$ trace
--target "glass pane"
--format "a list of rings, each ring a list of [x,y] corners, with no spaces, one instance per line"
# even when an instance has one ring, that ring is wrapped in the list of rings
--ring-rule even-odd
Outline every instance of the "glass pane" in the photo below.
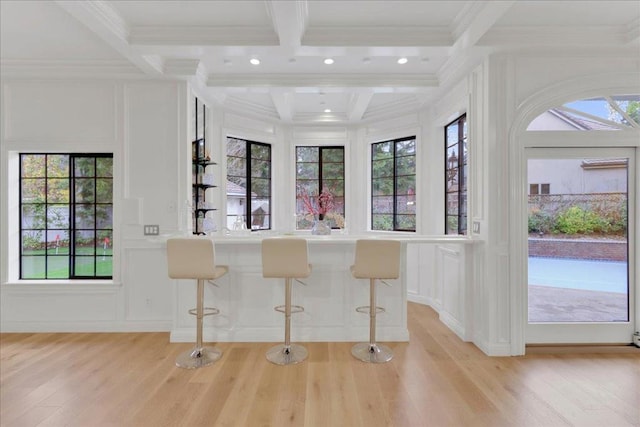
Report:
[[[329,162],[344,163],[344,148],[322,148],[322,159],[323,163],[325,162]]]
[[[382,179],[375,179],[372,181],[373,191],[373,196],[382,195],[394,195],[394,182],[393,178],[384,178]]]
[[[227,182],[227,195],[240,196],[246,196],[246,188],[247,182],[246,178],[237,177],[229,176]]]
[[[230,137],[227,141],[227,155],[232,156],[246,158],[246,141],[242,140],[238,140]]]
[[[458,194],[459,193],[456,192],[452,193],[448,193],[447,196],[447,214],[450,215],[458,215],[459,207]]]
[[[393,141],[387,141],[389,142],[378,143],[372,144],[373,155],[372,156],[372,160],[379,160],[383,159],[392,158],[394,154],[393,151]]]
[[[552,188],[563,188],[562,193],[549,196],[529,195],[528,284],[529,322],[625,322],[629,320],[628,266],[627,175],[626,161],[612,158],[586,159],[529,159],[528,164],[528,183],[540,183],[542,175]],[[601,167],[608,164],[616,167]]]
[[[403,157],[398,157],[396,160],[396,175],[415,175],[415,156],[407,156]]]
[[[91,203],[95,202],[95,180],[82,178],[83,179],[75,179],[75,203]]]
[[[322,168],[323,180],[332,179],[339,179],[344,178],[344,163],[323,163]]]
[[[388,196],[384,197],[372,197],[372,213],[393,213],[393,196]]]
[[[75,205],[75,227],[78,229],[91,229],[95,228],[95,205],[88,205]]]
[[[631,120],[635,121],[635,123],[640,124],[640,95],[623,95],[619,96],[613,96],[612,99],[615,104],[630,117]],[[622,122],[626,124],[629,124],[625,118]]]
[[[113,158],[100,157],[102,158],[97,158],[97,166],[96,175],[99,177],[113,177]]]
[[[385,160],[381,160],[372,162],[372,177],[375,178],[388,177],[393,176],[393,168],[394,162],[393,158]]]
[[[52,177],[62,177],[66,178],[69,177],[69,155],[47,155],[47,176],[51,178]]]
[[[45,202],[46,188],[46,179],[22,179],[22,203],[31,203],[38,202],[42,203]]]
[[[337,196],[344,196],[344,181],[342,180],[330,180],[324,179],[326,180],[323,180],[324,187],[328,189],[334,197]]]
[[[458,145],[450,146],[447,150],[447,164],[446,169],[450,169],[458,167]]]
[[[96,208],[96,215],[97,219],[96,228],[101,229],[111,229],[113,221],[112,220],[112,205],[97,205]]]
[[[416,207],[415,202],[413,196],[398,196],[396,200],[396,212],[399,214],[416,214]]]
[[[50,254],[60,255],[69,253],[69,230],[47,230],[47,253]]]
[[[270,174],[271,162],[267,161],[253,159],[251,163],[251,176],[253,177],[266,178],[270,178]]]
[[[270,192],[271,180],[269,179],[264,179],[256,178],[251,181],[251,189],[252,197],[260,197],[267,198],[270,196]]]
[[[457,122],[450,125],[446,128],[446,145],[449,146],[456,144],[459,140],[458,135],[459,130],[458,126],[458,122]]]
[[[75,171],[75,177],[94,177],[96,173],[95,168],[95,157],[79,157],[74,159]]]
[[[112,266],[113,260],[112,256],[107,255],[103,255],[98,257],[96,261],[97,265],[96,266],[96,276],[103,277],[111,277],[113,274],[113,270]]]
[[[112,230],[97,230],[96,249],[96,253],[103,255],[112,255],[113,235]]]
[[[319,192],[319,180],[298,180],[297,183],[297,196],[298,198],[303,195],[317,195]]]
[[[113,179],[96,179],[96,191],[97,189],[96,202],[99,203],[112,203],[113,185]]]
[[[267,219],[269,215],[270,211],[270,203],[269,199],[252,199],[251,202],[252,203],[251,210],[251,229],[264,229],[269,227]]]
[[[268,145],[255,144],[251,144],[251,157],[254,159],[270,160],[271,159],[270,152],[270,146]]]
[[[396,156],[402,156],[415,155],[415,140],[411,139],[413,140],[410,140],[400,141],[396,143]]]
[[[296,162],[318,162],[319,158],[319,147],[296,147]]]
[[[458,234],[458,217],[456,216],[447,216],[447,220],[446,225],[447,227],[446,234]]]
[[[22,231],[22,248],[21,255],[37,255],[44,254],[45,244],[45,238],[44,231],[40,230],[32,230],[28,231]]]
[[[75,231],[75,255],[91,255],[95,254],[95,248],[96,244],[95,239],[95,235],[93,231],[86,230],[82,231]]]
[[[227,157],[227,176],[238,176],[242,177],[246,176],[246,161],[244,158],[234,157]]]
[[[22,256],[21,259],[22,275],[22,279],[45,279],[45,256]]]
[[[47,228],[52,229],[69,229],[69,209],[68,205],[47,205]]]
[[[415,231],[416,225],[415,215],[396,215],[397,227],[398,230],[406,230]]]
[[[45,175],[46,155],[21,155],[21,171],[22,177],[44,177]]]
[[[80,256],[76,256],[74,260],[75,262],[75,276],[94,276],[95,272],[94,265],[95,261],[95,257]]]
[[[319,175],[318,163],[297,163],[296,168],[297,166],[297,179],[318,179]]]
[[[373,221],[372,230],[386,230],[393,231],[393,215],[391,214],[386,215],[382,214],[373,214],[372,217],[372,223]]]
[[[69,203],[69,179],[47,179],[47,203]]]
[[[22,205],[22,221],[21,225],[23,229],[41,229],[45,228],[45,204],[36,204],[32,205]]]
[[[60,255],[51,255],[47,257],[47,279],[60,279],[69,277],[69,257]]]
[[[402,176],[397,178],[396,191],[396,195],[415,195],[415,175],[410,175],[408,176]]]

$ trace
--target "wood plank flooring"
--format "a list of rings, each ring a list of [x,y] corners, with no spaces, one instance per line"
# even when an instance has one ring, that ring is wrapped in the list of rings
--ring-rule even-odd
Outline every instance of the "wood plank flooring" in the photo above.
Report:
[[[272,343],[219,343],[224,355],[216,364],[199,370],[183,370],[174,366],[175,356],[192,344],[171,344],[167,333],[80,334],[4,334],[0,335],[0,426],[7,426],[306,426],[369,426],[640,426],[640,351],[621,354],[536,354],[523,357],[490,358],[472,345],[461,341],[437,319],[437,314],[428,307],[409,303],[410,343],[388,343],[396,353],[392,362],[381,365],[364,364],[350,355],[351,343],[308,343],[309,359],[301,364],[283,367],[267,363],[265,353]]]

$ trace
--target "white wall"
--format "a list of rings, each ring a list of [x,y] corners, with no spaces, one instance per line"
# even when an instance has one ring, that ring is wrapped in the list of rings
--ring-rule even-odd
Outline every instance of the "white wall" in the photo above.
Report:
[[[172,318],[172,283],[159,266],[166,264],[164,252],[150,246],[142,231],[142,224],[158,224],[162,233],[175,231],[186,225],[177,201],[186,199],[191,172],[186,167],[189,151],[185,129],[187,97],[185,84],[176,82],[87,80],[77,81],[11,80],[2,82],[2,128],[1,143],[2,165],[2,221],[0,229],[2,245],[2,262],[0,295],[3,330],[89,331],[136,330],[169,330]],[[114,276],[112,281],[18,281],[19,240],[17,230],[18,182],[17,165],[19,152],[106,152],[114,155]]]

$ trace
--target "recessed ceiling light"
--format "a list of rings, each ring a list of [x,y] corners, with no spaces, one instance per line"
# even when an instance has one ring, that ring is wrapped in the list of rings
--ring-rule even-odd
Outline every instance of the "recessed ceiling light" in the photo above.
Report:
[[[251,58],[250,61],[251,64],[254,65],[258,65],[260,64],[260,60],[257,58]]]
[[[398,64],[405,64],[409,61],[408,60],[406,57],[401,57],[403,58],[399,58],[397,61]]]
[[[334,62],[335,61],[331,58],[328,58],[324,59],[324,64],[329,65],[333,64]]]
[[[331,109],[325,109],[324,112],[327,113],[331,113]]]
[[[362,62],[365,64],[369,64],[371,62],[371,58],[367,57],[366,57],[362,59]]]
[[[428,62],[429,62],[430,59],[428,57],[425,57],[421,58],[421,60],[423,63]]]
[[[290,58],[289,61],[289,63],[295,63],[297,61],[296,58]]]
[[[232,65],[232,61],[229,59],[224,59],[223,61],[224,65]]]

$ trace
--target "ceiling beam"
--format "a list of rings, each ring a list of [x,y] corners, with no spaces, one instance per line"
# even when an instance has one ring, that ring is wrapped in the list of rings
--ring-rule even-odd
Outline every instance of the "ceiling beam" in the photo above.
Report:
[[[55,3],[84,25],[125,58],[129,60],[146,74],[155,75],[162,73],[162,62],[158,57],[153,55],[147,56],[141,55],[133,50],[129,44],[130,27],[127,23],[107,0],[78,1],[72,0],[56,0]]]
[[[278,42],[278,37],[270,26],[148,26],[131,26],[129,37],[130,44],[140,46],[276,46]]]
[[[308,5],[307,0],[286,1],[276,0],[267,0],[265,3],[269,16],[271,17],[274,30],[278,35],[280,46],[285,47],[300,47],[303,35],[307,29],[308,21]]]
[[[362,92],[353,93],[351,96],[347,106],[347,119],[351,122],[356,121],[360,121],[364,115],[374,94],[373,91],[366,91]]]
[[[340,88],[361,87],[369,87],[380,92],[411,91],[418,91],[438,86],[438,79],[432,74],[309,74],[210,74],[207,80],[207,85],[213,87],[224,87],[261,88],[284,87],[336,87]]]
[[[275,89],[270,91],[272,101],[281,120],[287,122],[291,122],[293,118],[293,94],[289,91],[279,90]]]
[[[513,5],[516,0],[505,0],[503,1],[483,1],[470,3],[456,19],[452,31],[456,38],[451,51],[452,56],[457,54],[466,52],[467,49],[474,47],[477,43]]]
[[[449,28],[444,26],[427,27],[423,26],[317,26],[308,28],[302,39],[302,44],[306,46],[329,46],[344,47],[355,46],[378,47],[425,47],[442,46],[451,47],[453,40]]]

